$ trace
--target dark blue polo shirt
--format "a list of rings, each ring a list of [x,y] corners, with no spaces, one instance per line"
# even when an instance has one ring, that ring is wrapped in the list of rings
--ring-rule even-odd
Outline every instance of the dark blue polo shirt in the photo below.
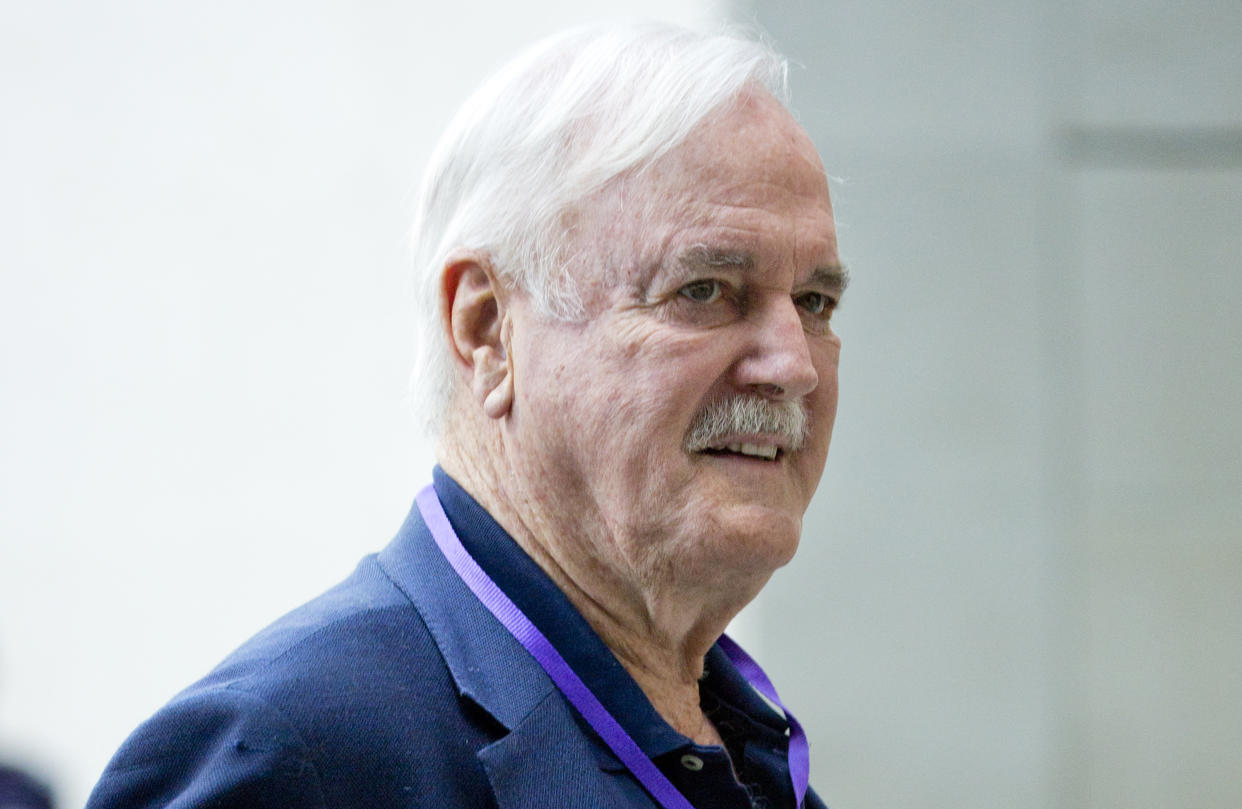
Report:
[[[631,737],[688,800],[699,809],[760,809],[795,806],[787,759],[787,722],[754,692],[718,646],[711,649],[705,661],[705,676],[700,685],[700,703],[724,740],[727,747],[697,745],[671,727],[655,710],[641,689],[561,591],[507,533],[460,485],[437,466],[434,471],[435,490],[453,527],[470,555],[556,648],[570,666]],[[621,770],[625,767],[609,753],[601,753],[604,768]],[[809,793],[805,807],[823,807],[814,793]]]

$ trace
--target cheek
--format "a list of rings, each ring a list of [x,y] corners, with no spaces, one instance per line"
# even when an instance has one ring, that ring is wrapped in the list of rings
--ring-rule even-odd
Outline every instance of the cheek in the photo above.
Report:
[[[545,424],[554,424],[565,441],[579,446],[582,452],[597,456],[605,466],[609,460],[605,455],[614,455],[627,445],[629,454],[649,443],[642,440],[659,418],[662,394],[667,393],[670,380],[660,375],[658,366],[626,356],[611,346],[599,342],[597,337],[588,334],[569,341],[557,341],[536,347],[542,356],[529,367],[527,392],[532,406],[537,407]]]
[[[670,470],[684,461],[682,448],[686,432],[720,374],[717,366],[706,359],[712,355],[710,349],[662,344],[658,351],[618,352],[601,359],[600,373],[591,380],[608,394],[598,399],[600,411],[594,414],[588,432],[596,433],[594,437],[584,436],[587,440],[597,440],[599,453],[610,452],[613,457],[600,457],[604,465],[633,464],[640,471]],[[657,480],[657,475],[645,474],[644,479]]]
[[[834,337],[831,342],[824,346],[819,356],[815,359],[815,363],[820,382],[817,392],[824,400],[832,414],[835,414],[838,392],[838,375],[840,352],[840,341]]]
[[[637,327],[617,329],[601,352],[601,365],[622,396],[643,402],[647,410],[657,411],[697,406],[696,397],[719,377],[728,366],[728,350],[717,336],[698,331],[683,332],[646,321]]]
[[[835,419],[839,396],[837,369],[835,365],[822,378],[822,389],[823,407],[830,426]]]
[[[826,454],[836,416],[839,390],[838,383],[839,343],[827,347],[824,353],[816,362],[819,383],[812,395],[812,428],[815,442],[820,446],[821,452]]]

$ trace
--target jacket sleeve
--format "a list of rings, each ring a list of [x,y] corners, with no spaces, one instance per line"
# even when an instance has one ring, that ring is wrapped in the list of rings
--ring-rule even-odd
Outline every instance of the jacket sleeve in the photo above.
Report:
[[[174,701],[137,729],[117,752],[87,802],[87,809],[141,809],[158,807],[176,809],[325,809],[317,771],[306,745],[281,713],[257,696],[227,688],[218,688],[195,692]]]

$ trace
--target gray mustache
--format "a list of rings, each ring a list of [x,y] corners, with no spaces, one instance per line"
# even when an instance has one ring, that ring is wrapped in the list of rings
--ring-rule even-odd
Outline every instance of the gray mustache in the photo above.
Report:
[[[800,450],[808,435],[809,417],[805,406],[801,400],[775,401],[756,395],[740,395],[713,401],[697,414],[687,435],[685,446],[688,451],[697,452],[719,444],[723,439],[740,434],[752,434],[757,433],[775,436],[790,450]]]

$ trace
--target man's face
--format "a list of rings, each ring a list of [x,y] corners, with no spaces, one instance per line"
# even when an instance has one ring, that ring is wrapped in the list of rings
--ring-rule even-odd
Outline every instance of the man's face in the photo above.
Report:
[[[605,569],[628,568],[638,577],[683,574],[701,577],[705,586],[734,573],[769,573],[793,556],[802,518],[823,470],[835,415],[840,342],[827,322],[843,288],[826,177],[810,139],[771,96],[756,91],[734,108],[712,117],[690,139],[643,174],[623,181],[592,200],[574,223],[574,267],[589,312],[586,321],[570,323],[539,315],[520,294],[513,305],[514,401],[510,433],[527,480],[542,481],[547,510],[592,542],[591,553]],[[688,437],[705,408],[739,397],[757,399],[762,410],[803,408],[809,421],[803,442],[769,424],[711,432],[706,450],[689,446]]]

